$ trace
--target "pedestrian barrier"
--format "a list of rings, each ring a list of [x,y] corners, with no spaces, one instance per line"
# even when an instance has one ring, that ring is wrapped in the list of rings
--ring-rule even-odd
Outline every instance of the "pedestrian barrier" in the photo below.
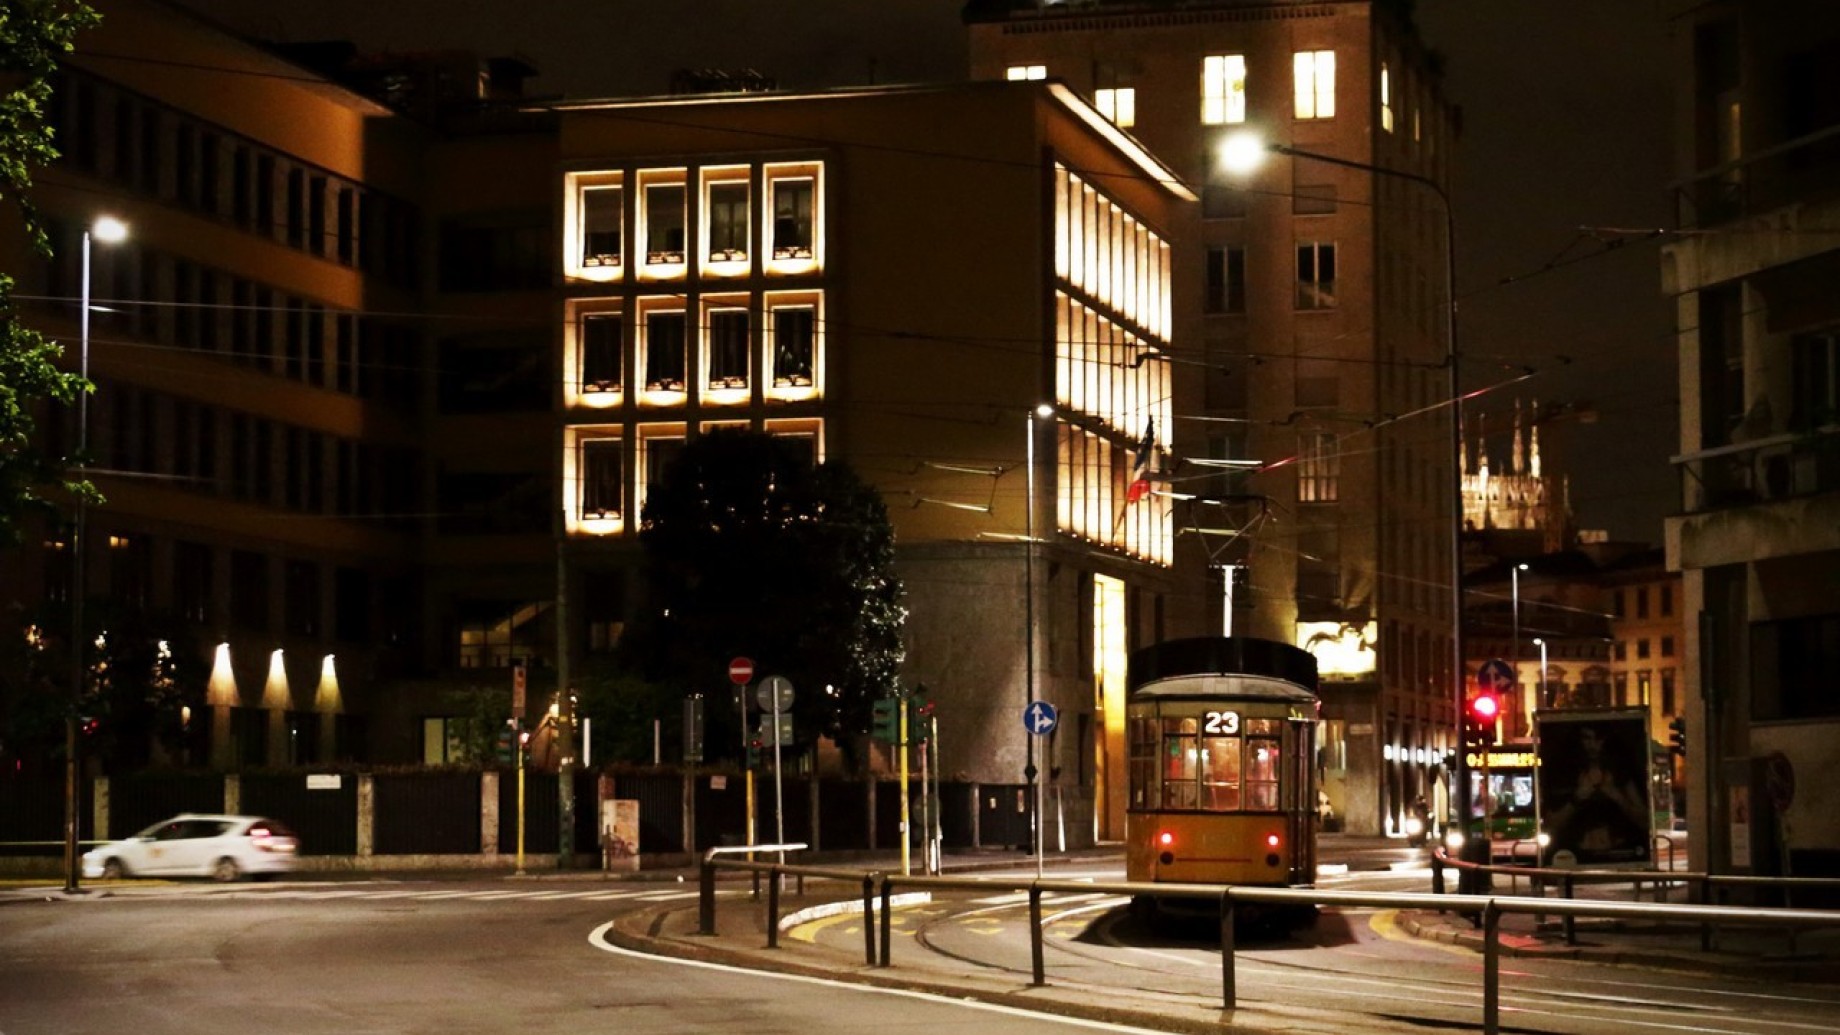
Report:
[[[882,872],[758,862],[724,857],[745,852],[760,853],[803,849],[804,845],[761,845],[712,849],[704,857],[701,870],[699,932],[707,937],[715,933],[715,879],[719,869],[768,875],[770,890],[766,907],[767,947],[778,948],[780,880],[784,875],[861,882],[866,962],[871,967],[892,967],[891,902],[896,888],[1026,892],[1029,897],[1032,985],[1046,985],[1041,902],[1045,892],[1213,901],[1219,903],[1223,1009],[1232,1010],[1237,1004],[1234,921],[1236,909],[1241,905],[1328,906],[1454,911],[1475,916],[1483,934],[1483,1033],[1500,1035],[1500,920],[1505,914],[1558,915],[1568,922],[1579,917],[1797,929],[1840,928],[1840,910],[1738,908],[1719,905],[1687,905],[1571,899],[1538,897],[1334,891],[1309,888],[1263,888],[1211,885],[903,875]],[[1779,882],[1770,878],[1722,878],[1721,883]],[[1605,875],[1589,871],[1550,871],[1575,878]]]

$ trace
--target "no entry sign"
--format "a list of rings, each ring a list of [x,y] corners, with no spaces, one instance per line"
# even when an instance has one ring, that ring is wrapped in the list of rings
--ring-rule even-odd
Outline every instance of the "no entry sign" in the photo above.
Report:
[[[731,682],[737,685],[745,685],[751,681],[754,671],[754,662],[746,657],[736,657],[729,663],[728,672]]]

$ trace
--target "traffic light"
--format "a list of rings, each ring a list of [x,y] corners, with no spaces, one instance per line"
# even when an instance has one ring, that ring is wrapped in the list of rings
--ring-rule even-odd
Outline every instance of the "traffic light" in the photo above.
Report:
[[[1499,695],[1491,691],[1483,691],[1471,696],[1464,717],[1463,743],[1466,750],[1480,752],[1489,750],[1496,742],[1496,726],[1502,708]]]
[[[936,703],[926,697],[925,686],[920,686],[907,700],[910,739],[916,742],[923,742],[929,739],[930,721],[936,710]]]
[[[748,740],[746,762],[747,768],[756,768],[760,763],[763,743],[758,737]]]
[[[899,698],[881,698],[872,702],[873,712],[872,734],[875,739],[884,743],[895,744],[899,739],[899,709],[902,703]]]
[[[1670,752],[1685,757],[1687,753],[1687,735],[1685,718],[1677,716],[1670,721]]]

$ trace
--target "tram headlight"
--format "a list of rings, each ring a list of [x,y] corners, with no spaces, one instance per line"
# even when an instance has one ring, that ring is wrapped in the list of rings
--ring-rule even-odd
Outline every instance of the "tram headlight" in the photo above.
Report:
[[[1424,831],[1425,824],[1423,820],[1416,815],[1410,815],[1405,818],[1404,827],[1405,833],[1412,838],[1421,835]]]
[[[1540,832],[1536,838],[1537,845],[1542,848],[1548,847],[1550,843],[1550,837],[1548,833],[1544,832]]]

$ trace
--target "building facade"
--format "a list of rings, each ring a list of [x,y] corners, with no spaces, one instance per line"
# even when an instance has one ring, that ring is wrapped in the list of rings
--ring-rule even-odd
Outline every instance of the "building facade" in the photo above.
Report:
[[[976,80],[1049,78],[1085,96],[1190,183],[1200,184],[1200,262],[1178,272],[1197,308],[1198,334],[1177,343],[1175,361],[1203,378],[1201,406],[1175,416],[1193,446],[1179,476],[1178,544],[1214,573],[1213,628],[1295,643],[1316,652],[1324,676],[1321,778],[1339,822],[1361,833],[1395,832],[1410,801],[1434,793],[1456,725],[1453,564],[1456,464],[1450,393],[1446,182],[1455,126],[1432,61],[1399,4],[1380,2],[1111,2],[1068,4],[975,0],[965,8]],[[1226,161],[1222,146],[1240,133],[1294,150],[1245,173]]]
[[[1840,395],[1840,302],[1831,287],[1840,271],[1840,247],[1825,231],[1840,215],[1840,160],[1832,72],[1840,55],[1840,12],[1818,2],[1773,5],[1718,2],[1692,5],[1676,19],[1676,189],[1682,233],[1663,251],[1662,280],[1675,305],[1681,390],[1680,513],[1666,522],[1668,566],[1681,573],[1685,631],[1681,669],[1693,779],[1687,793],[1694,868],[1832,876],[1840,872],[1840,702],[1826,676],[1840,660],[1840,617],[1832,587],[1840,583],[1840,469],[1834,462]]]

